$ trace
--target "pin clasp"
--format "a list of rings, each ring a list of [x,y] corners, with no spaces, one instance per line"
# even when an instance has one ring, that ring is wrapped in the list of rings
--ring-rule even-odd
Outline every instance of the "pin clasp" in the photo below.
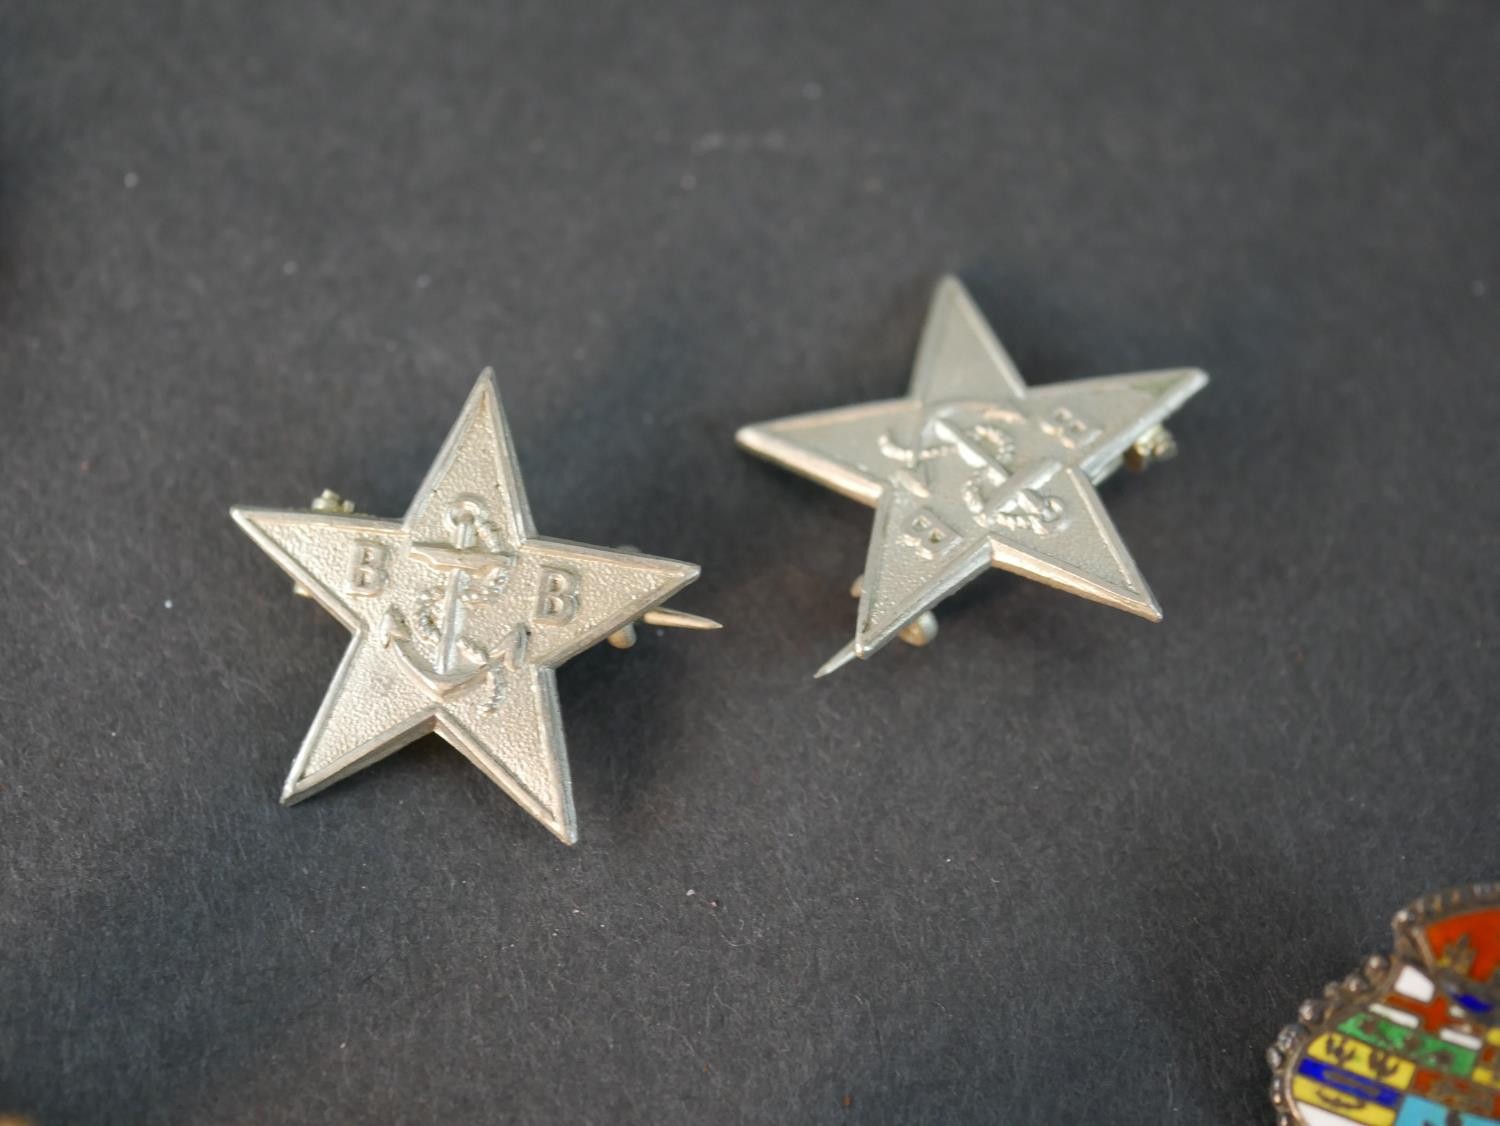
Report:
[[[1142,472],[1152,465],[1174,458],[1178,452],[1178,445],[1172,434],[1162,425],[1158,424],[1141,435],[1125,452],[1123,459],[1125,466],[1133,472]]]

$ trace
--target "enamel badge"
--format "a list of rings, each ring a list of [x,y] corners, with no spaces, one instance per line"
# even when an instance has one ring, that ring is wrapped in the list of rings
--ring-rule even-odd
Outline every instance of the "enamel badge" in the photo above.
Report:
[[[1400,912],[1394,919],[1394,954],[1370,956],[1360,971],[1326,987],[1322,998],[1305,1002],[1298,1011],[1299,1022],[1284,1028],[1267,1055],[1274,1074],[1271,1094],[1280,1126],[1491,1126],[1500,1123],[1500,884],[1489,884],[1428,895]]]
[[[296,591],[317,601],[355,634],[292,767],[281,800],[295,802],[381,759],[426,733],[436,731],[565,843],[575,843],[577,832],[554,668],[606,638],[622,649],[634,641],[633,622],[701,629],[718,628],[708,619],[660,608],[663,601],[699,577],[697,565],[540,537],[535,530],[492,373],[483,372],[405,517],[398,521],[355,514],[352,505],[327,492],[307,512],[235,507],[233,518],[294,580]]]
[[[1162,422],[1208,382],[1199,369],[1175,369],[1028,387],[959,281],[949,277],[937,286],[906,397],[808,414],[746,427],[736,435],[741,447],[877,510],[864,572],[852,589],[859,602],[855,638],[817,672],[824,676],[855,658],[867,658],[896,637],[921,646],[932,639],[938,627],[931,608],[991,567],[1007,570],[1156,621],[1161,611],[1094,490],[1122,464],[1138,469],[1172,455],[1176,449]]]

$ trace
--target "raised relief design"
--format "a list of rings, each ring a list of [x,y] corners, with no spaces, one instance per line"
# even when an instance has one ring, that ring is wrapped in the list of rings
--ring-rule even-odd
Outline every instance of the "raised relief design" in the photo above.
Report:
[[[1102,436],[1103,431],[1084,419],[1069,407],[1059,407],[1037,421],[1038,430],[1057,441],[1067,450],[1077,450],[1089,446]]]
[[[901,542],[912,549],[923,560],[936,560],[947,554],[961,542],[956,531],[929,509],[923,509],[911,519],[901,537]]]
[[[954,447],[946,442],[927,446],[907,447],[898,442],[892,432],[884,431],[877,440],[878,447],[883,457],[908,469],[912,469],[923,463],[942,458],[953,452]]]
[[[443,519],[453,535],[450,543],[412,543],[408,550],[410,558],[429,567],[442,580],[423,591],[409,617],[396,607],[388,608],[378,635],[382,645],[393,650],[407,673],[435,699],[445,699],[486,675],[491,679],[492,705],[497,706],[501,689],[490,650],[464,634],[465,616],[475,606],[496,601],[502,595],[514,564],[514,556],[499,550],[500,537],[482,502],[472,497],[457,497]]]
[[[947,419],[935,420],[934,431],[953,443],[957,456],[975,471],[964,483],[960,497],[976,524],[987,530],[1025,531],[1041,536],[1066,527],[1064,503],[1057,497],[1041,493],[1039,489],[1062,469],[1062,463],[1052,458],[1015,465],[1015,439],[988,419],[1001,414],[1012,416],[1012,412],[986,411],[986,419],[962,430]]]
[[[580,608],[581,577],[573,571],[554,565],[547,565],[542,568],[538,594],[534,615],[535,622],[542,625],[564,625],[574,620]]]
[[[1016,465],[1017,441],[1011,429],[1033,424],[1023,413],[994,406],[977,408],[967,405],[947,405],[929,413],[921,431],[937,441],[913,447],[902,446],[889,431],[880,436],[879,447],[886,458],[909,470],[952,455],[973,471],[964,481],[959,496],[976,525],[987,531],[999,530],[1045,536],[1067,527],[1065,505],[1060,498],[1040,491],[1063,467],[1061,461],[1049,458]],[[1097,439],[1099,433],[1062,407],[1047,422],[1037,424],[1040,430],[1066,445]]]
[[[383,592],[389,580],[388,566],[390,551],[386,544],[367,540],[356,540],[350,545],[348,575],[345,591],[352,596],[375,597]]]

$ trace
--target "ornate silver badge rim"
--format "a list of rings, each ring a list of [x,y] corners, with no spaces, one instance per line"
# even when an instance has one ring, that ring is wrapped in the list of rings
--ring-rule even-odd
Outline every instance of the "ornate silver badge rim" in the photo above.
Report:
[[[1392,919],[1393,954],[1367,954],[1359,970],[1324,986],[1321,996],[1304,1000],[1297,1009],[1298,1020],[1283,1027],[1265,1053],[1271,1071],[1270,1100],[1277,1113],[1277,1126],[1306,1126],[1302,1117],[1297,1113],[1292,1091],[1293,1071],[1305,1046],[1391,990],[1405,965],[1414,965],[1432,977],[1432,968],[1414,935],[1415,929],[1442,916],[1500,903],[1500,882],[1483,882],[1450,887],[1420,896],[1399,910]]]

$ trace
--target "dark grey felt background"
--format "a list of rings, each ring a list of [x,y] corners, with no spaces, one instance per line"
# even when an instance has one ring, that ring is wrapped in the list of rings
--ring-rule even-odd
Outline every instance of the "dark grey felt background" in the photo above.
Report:
[[[0,16],[0,1104],[51,1123],[1269,1123],[1262,1048],[1301,1000],[1386,941],[1388,915],[1423,889],[1500,874],[1495,694],[1499,666],[1500,6],[1488,0],[998,0],[988,3],[474,3],[11,0]],[[677,601],[729,627],[583,655],[560,673],[583,841],[565,849],[445,745],[431,738],[294,810],[275,798],[345,642],[340,626],[305,601],[226,518],[231,502],[294,506],[332,485],[379,514],[401,513],[481,365],[497,367],[541,530],[701,561],[705,577]],[[737,424],[902,392],[931,282],[960,271],[1032,382],[1188,363],[1215,381],[1177,420],[1181,459],[1103,494],[1167,613],[1159,626],[998,574],[955,599],[932,650],[892,649],[823,683],[808,674],[850,635],[870,513],[735,451]]]

